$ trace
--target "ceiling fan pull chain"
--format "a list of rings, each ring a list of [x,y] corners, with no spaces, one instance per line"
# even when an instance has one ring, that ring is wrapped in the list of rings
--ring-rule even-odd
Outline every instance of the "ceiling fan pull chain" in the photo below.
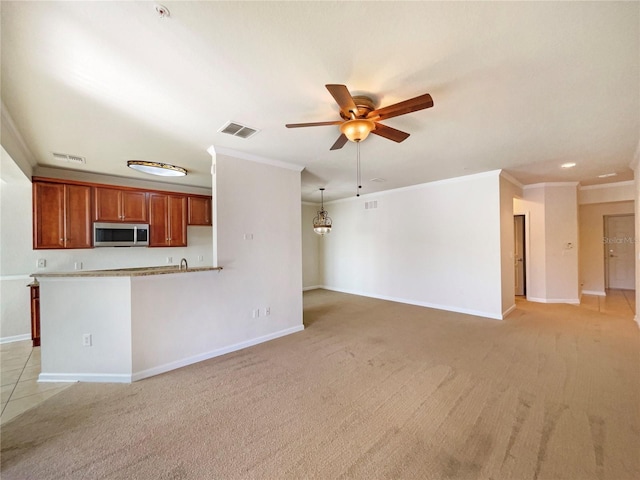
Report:
[[[360,156],[360,142],[356,142],[357,146],[357,197],[361,196],[360,195],[361,183],[361,177]]]

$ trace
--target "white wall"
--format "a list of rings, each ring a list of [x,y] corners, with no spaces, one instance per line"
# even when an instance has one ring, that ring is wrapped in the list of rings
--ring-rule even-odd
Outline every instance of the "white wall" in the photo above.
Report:
[[[217,207],[217,251],[218,265],[224,267],[220,273],[206,272],[182,275],[178,284],[172,275],[134,278],[132,283],[133,313],[133,372],[144,377],[144,371],[152,369],[161,361],[178,363],[183,359],[200,359],[218,354],[234,346],[243,346],[302,329],[302,291],[301,190],[299,170],[292,170],[218,154],[215,163],[214,188]],[[146,332],[154,328],[155,318],[163,318],[163,327],[148,337]],[[258,309],[261,315],[254,319],[251,312]],[[167,292],[159,299],[158,291]],[[268,306],[271,315],[264,315]]]
[[[502,318],[500,192],[499,171],[495,171],[341,200],[324,204],[334,222],[332,233],[323,239],[324,286],[329,289],[494,318]],[[377,201],[377,209],[365,209],[365,202]]]
[[[528,258],[527,267],[527,300],[549,303],[579,303],[578,226],[577,185],[564,183],[546,183],[544,184],[528,185],[523,188],[523,198],[515,201],[515,214],[524,214],[528,216],[529,232],[527,248]]]
[[[630,201],[634,201],[634,181],[619,182],[579,187],[578,192],[578,201],[579,205],[611,202]]]
[[[2,163],[0,189],[0,293],[1,297],[0,342],[30,338],[30,314],[29,291],[25,286],[33,280],[28,275],[46,272],[58,272],[73,271],[76,262],[82,262],[82,270],[87,270],[164,265],[168,263],[177,264],[182,257],[186,258],[190,266],[209,266],[213,265],[212,232],[211,227],[199,226],[187,227],[188,246],[167,248],[121,248],[111,247],[87,249],[32,250],[32,201],[31,182],[20,171],[6,151],[1,149]],[[148,187],[170,189],[168,185],[162,185],[146,182]],[[46,259],[46,268],[37,268],[37,259]],[[114,184],[118,180],[111,178]],[[167,262],[170,256],[173,262]]]
[[[6,341],[30,339],[30,300],[29,289],[25,287],[32,281],[26,269],[27,258],[31,251],[31,183],[24,174],[11,159],[6,151],[0,147],[0,320],[0,341]]]
[[[502,307],[503,316],[505,316],[511,311],[515,309],[515,276],[514,253],[514,198],[522,196],[522,190],[521,186],[517,185],[510,179],[501,174],[500,179],[500,202],[501,272],[501,285]]]
[[[307,289],[318,288],[323,284],[321,270],[320,254],[322,243],[325,238],[313,232],[313,220],[321,206],[302,202],[302,267],[303,289]]]
[[[604,215],[634,214],[634,201],[598,203],[580,205],[579,210],[580,254],[580,281],[583,294],[605,295],[605,249],[603,244],[604,230]]]
[[[103,381],[120,382],[129,381],[132,366],[131,305],[130,277],[90,278],[66,277],[68,278],[44,278],[41,284],[41,373],[40,380],[57,381],[66,381],[91,380],[98,377]],[[92,335],[92,347],[86,347],[81,344],[84,334]]]

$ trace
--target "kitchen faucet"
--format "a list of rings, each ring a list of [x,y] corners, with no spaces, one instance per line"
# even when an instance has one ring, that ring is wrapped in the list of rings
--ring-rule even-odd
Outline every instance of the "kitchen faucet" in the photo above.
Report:
[[[180,262],[179,270],[183,270],[182,269],[184,263],[184,269],[187,270],[188,268],[188,264],[186,258],[182,258]]]

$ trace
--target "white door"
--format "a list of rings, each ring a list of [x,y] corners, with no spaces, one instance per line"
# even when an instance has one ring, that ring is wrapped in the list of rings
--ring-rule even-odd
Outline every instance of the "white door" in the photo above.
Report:
[[[525,226],[525,215],[516,215],[514,218],[514,257],[515,279],[515,295],[521,296],[525,294],[525,245],[524,238]]]
[[[604,237],[607,277],[607,287],[618,289],[635,289],[635,238],[634,215],[622,215],[618,216],[605,216],[605,239]]]

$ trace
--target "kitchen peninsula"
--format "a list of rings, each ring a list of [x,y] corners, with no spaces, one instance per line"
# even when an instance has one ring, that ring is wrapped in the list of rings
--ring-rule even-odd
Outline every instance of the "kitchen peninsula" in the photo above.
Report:
[[[221,267],[200,267],[184,269],[173,267],[147,267],[123,269],[34,274],[40,284],[41,326],[41,361],[42,371],[38,381],[79,381],[128,383],[162,373],[301,330],[303,326],[285,329],[279,332],[249,337],[228,321],[225,308],[216,295],[224,292],[224,275]]]

